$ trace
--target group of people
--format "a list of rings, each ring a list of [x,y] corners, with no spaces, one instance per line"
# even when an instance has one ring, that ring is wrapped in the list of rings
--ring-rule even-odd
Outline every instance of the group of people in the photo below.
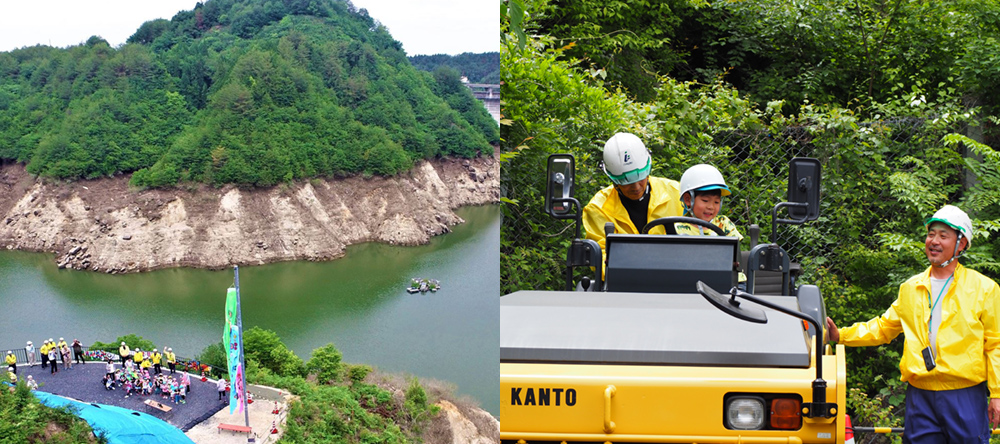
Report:
[[[18,381],[18,379],[12,368],[8,368],[8,376],[10,383],[10,390],[13,391]],[[27,375],[24,380],[26,384],[30,390],[35,390],[39,388],[37,381],[35,381],[32,375]]]
[[[185,404],[187,395],[191,390],[191,381],[188,373],[182,372],[179,379],[163,373],[157,367],[151,374],[149,366],[135,366],[132,359],[122,361],[126,364],[121,368],[115,369],[114,360],[108,359],[106,363],[106,373],[102,379],[102,383],[106,390],[123,389],[125,399],[133,395],[146,396],[153,395],[167,399],[177,404]]]
[[[886,344],[903,333],[904,341],[900,365],[901,380],[907,383],[903,443],[989,443],[992,427],[1000,426],[1000,285],[977,271],[965,268],[957,261],[970,247],[974,237],[972,221],[964,211],[953,205],[945,205],[925,221],[924,253],[931,266],[900,285],[897,298],[881,316],[840,329],[830,317],[826,318],[828,339],[849,346],[866,346]],[[646,223],[654,219],[689,214],[719,227],[729,236],[742,237],[728,218],[718,215],[722,197],[732,194],[716,168],[704,164],[692,166],[683,174],[681,182],[650,176],[651,158],[643,142],[633,134],[617,133],[604,146],[604,171],[613,184],[599,191],[584,209],[583,219],[586,235],[605,248],[604,224],[612,221],[617,233],[639,234]],[[694,226],[683,227],[675,226],[679,234],[716,234]],[[663,227],[657,227],[651,233],[664,234]]]
[[[137,347],[133,352],[125,342],[121,342],[119,349],[119,355],[122,366],[131,369],[133,366],[140,369],[147,369],[152,368],[155,374],[162,374],[162,362],[166,361],[171,374],[176,373],[177,358],[170,347],[165,348],[164,354],[159,353],[155,347],[152,352],[144,352]]]
[[[58,362],[61,360],[65,369],[71,369],[73,364],[74,359],[78,365],[85,363],[83,346],[79,340],[75,338],[71,346],[62,338],[57,342],[50,338],[42,342],[44,343],[36,350],[31,340],[27,342],[25,349],[26,365],[33,367],[36,363],[36,355],[41,354],[41,368],[50,368],[50,373],[54,373],[58,372]],[[16,375],[17,367],[17,359],[12,350],[8,350],[5,360],[9,372]]]
[[[690,216],[719,227],[726,236],[744,238],[736,226],[727,216],[719,214],[722,206],[722,198],[732,194],[719,170],[712,165],[698,164],[688,168],[679,181],[649,175],[652,168],[652,157],[640,138],[630,133],[617,133],[605,143],[602,168],[613,184],[598,191],[583,210],[583,223],[587,238],[595,240],[604,251],[606,244],[604,225],[609,222],[614,223],[614,232],[622,234],[640,234],[649,221],[666,217]],[[717,235],[714,231],[694,224],[678,223],[674,227],[677,234],[694,235]],[[651,227],[650,234],[666,234],[666,229],[662,226]]]
[[[25,353],[25,364],[32,368],[37,362],[40,354],[40,364],[43,369],[50,368],[50,375],[59,372],[58,364],[61,360],[64,369],[72,369],[73,364],[86,364],[86,354],[80,339],[74,339],[73,344],[68,344],[63,337],[58,342],[50,338],[42,342],[40,347],[36,349],[32,341],[28,341],[24,349]],[[140,370],[152,368],[154,374],[162,374],[161,365],[165,360],[172,374],[176,373],[177,358],[171,348],[167,347],[164,354],[160,354],[157,349],[147,353],[137,348],[132,352],[124,341],[118,351],[122,361],[123,368]],[[18,359],[13,350],[8,350],[5,357],[6,367],[12,381],[16,381]]]

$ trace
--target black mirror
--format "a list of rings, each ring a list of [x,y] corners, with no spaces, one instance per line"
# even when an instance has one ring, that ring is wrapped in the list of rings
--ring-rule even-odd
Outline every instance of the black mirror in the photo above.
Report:
[[[717,308],[726,313],[737,318],[750,322],[763,324],[767,323],[767,318],[764,311],[754,307],[745,307],[737,300],[735,296],[724,296],[700,280],[696,284],[696,290],[707,300]]]
[[[554,154],[549,156],[548,161],[546,180],[545,212],[555,217],[564,216],[574,211],[572,203],[568,200],[573,197],[574,187],[574,174],[575,170],[574,157],[568,154]]]
[[[819,214],[821,167],[819,160],[814,158],[793,158],[789,165],[788,202],[807,205],[788,206],[789,218],[802,222],[816,220]]]

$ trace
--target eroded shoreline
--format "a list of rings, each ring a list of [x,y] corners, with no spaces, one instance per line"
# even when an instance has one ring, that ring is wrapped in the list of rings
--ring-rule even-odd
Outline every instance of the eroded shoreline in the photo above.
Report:
[[[0,249],[53,253],[59,267],[111,273],[139,272],[172,267],[219,269],[237,265],[254,265],[293,260],[328,260],[342,256],[347,245],[371,241],[400,245],[418,245],[462,222],[453,210],[463,206],[489,204],[499,202],[499,161],[490,155],[472,159],[440,159],[420,162],[410,171],[391,178],[357,176],[344,179],[316,179],[264,189],[244,190],[231,185],[217,189],[204,185],[191,189],[129,191],[127,176],[69,183],[59,183],[31,177],[20,164],[0,166]]]

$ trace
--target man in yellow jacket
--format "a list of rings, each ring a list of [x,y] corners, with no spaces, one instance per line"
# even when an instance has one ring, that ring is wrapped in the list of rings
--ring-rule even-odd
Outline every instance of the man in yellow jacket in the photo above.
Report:
[[[131,350],[124,341],[120,344],[119,353],[121,360],[123,368],[124,367],[126,360],[130,358]]]
[[[613,184],[599,191],[584,208],[582,219],[587,238],[598,242],[603,253],[605,249],[605,236],[604,225],[608,222],[614,222],[615,233],[639,234],[647,223],[658,218],[683,215],[683,209],[680,198],[679,185],[677,181],[650,176],[651,158],[643,142],[635,135],[628,133],[617,133],[606,142],[603,154],[603,169]],[[657,226],[650,232],[654,234],[665,234],[664,226]]]
[[[39,348],[39,352],[41,355],[42,369],[47,368],[48,362],[48,352],[51,346],[49,340],[44,340],[43,345]]]
[[[5,360],[7,367],[11,369],[12,374],[16,374],[16,361],[17,361],[16,357],[13,353],[13,351],[8,351]]]
[[[838,330],[831,318],[825,319],[831,340],[849,346],[884,345],[903,332],[905,340],[900,365],[902,381],[907,382],[903,443],[932,442],[988,443],[991,429],[1000,423],[1000,287],[992,280],[959,264],[956,259],[971,245],[973,234],[971,220],[963,211],[947,204],[926,221],[925,253],[931,265],[926,271],[910,278],[900,286],[898,297],[881,317]]]
[[[154,348],[152,353],[150,357],[154,370],[154,374],[161,374],[161,361],[162,357],[158,350]]]
[[[164,350],[166,351],[165,357],[167,362],[170,369],[171,374],[175,374],[176,364],[176,355],[172,352],[172,348],[168,347]]]

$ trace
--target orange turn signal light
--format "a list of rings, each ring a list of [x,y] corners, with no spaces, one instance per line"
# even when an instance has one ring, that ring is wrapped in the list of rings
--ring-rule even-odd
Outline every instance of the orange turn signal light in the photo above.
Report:
[[[801,426],[801,403],[799,400],[790,398],[774,398],[771,402],[770,427],[775,429],[798,430]]]

